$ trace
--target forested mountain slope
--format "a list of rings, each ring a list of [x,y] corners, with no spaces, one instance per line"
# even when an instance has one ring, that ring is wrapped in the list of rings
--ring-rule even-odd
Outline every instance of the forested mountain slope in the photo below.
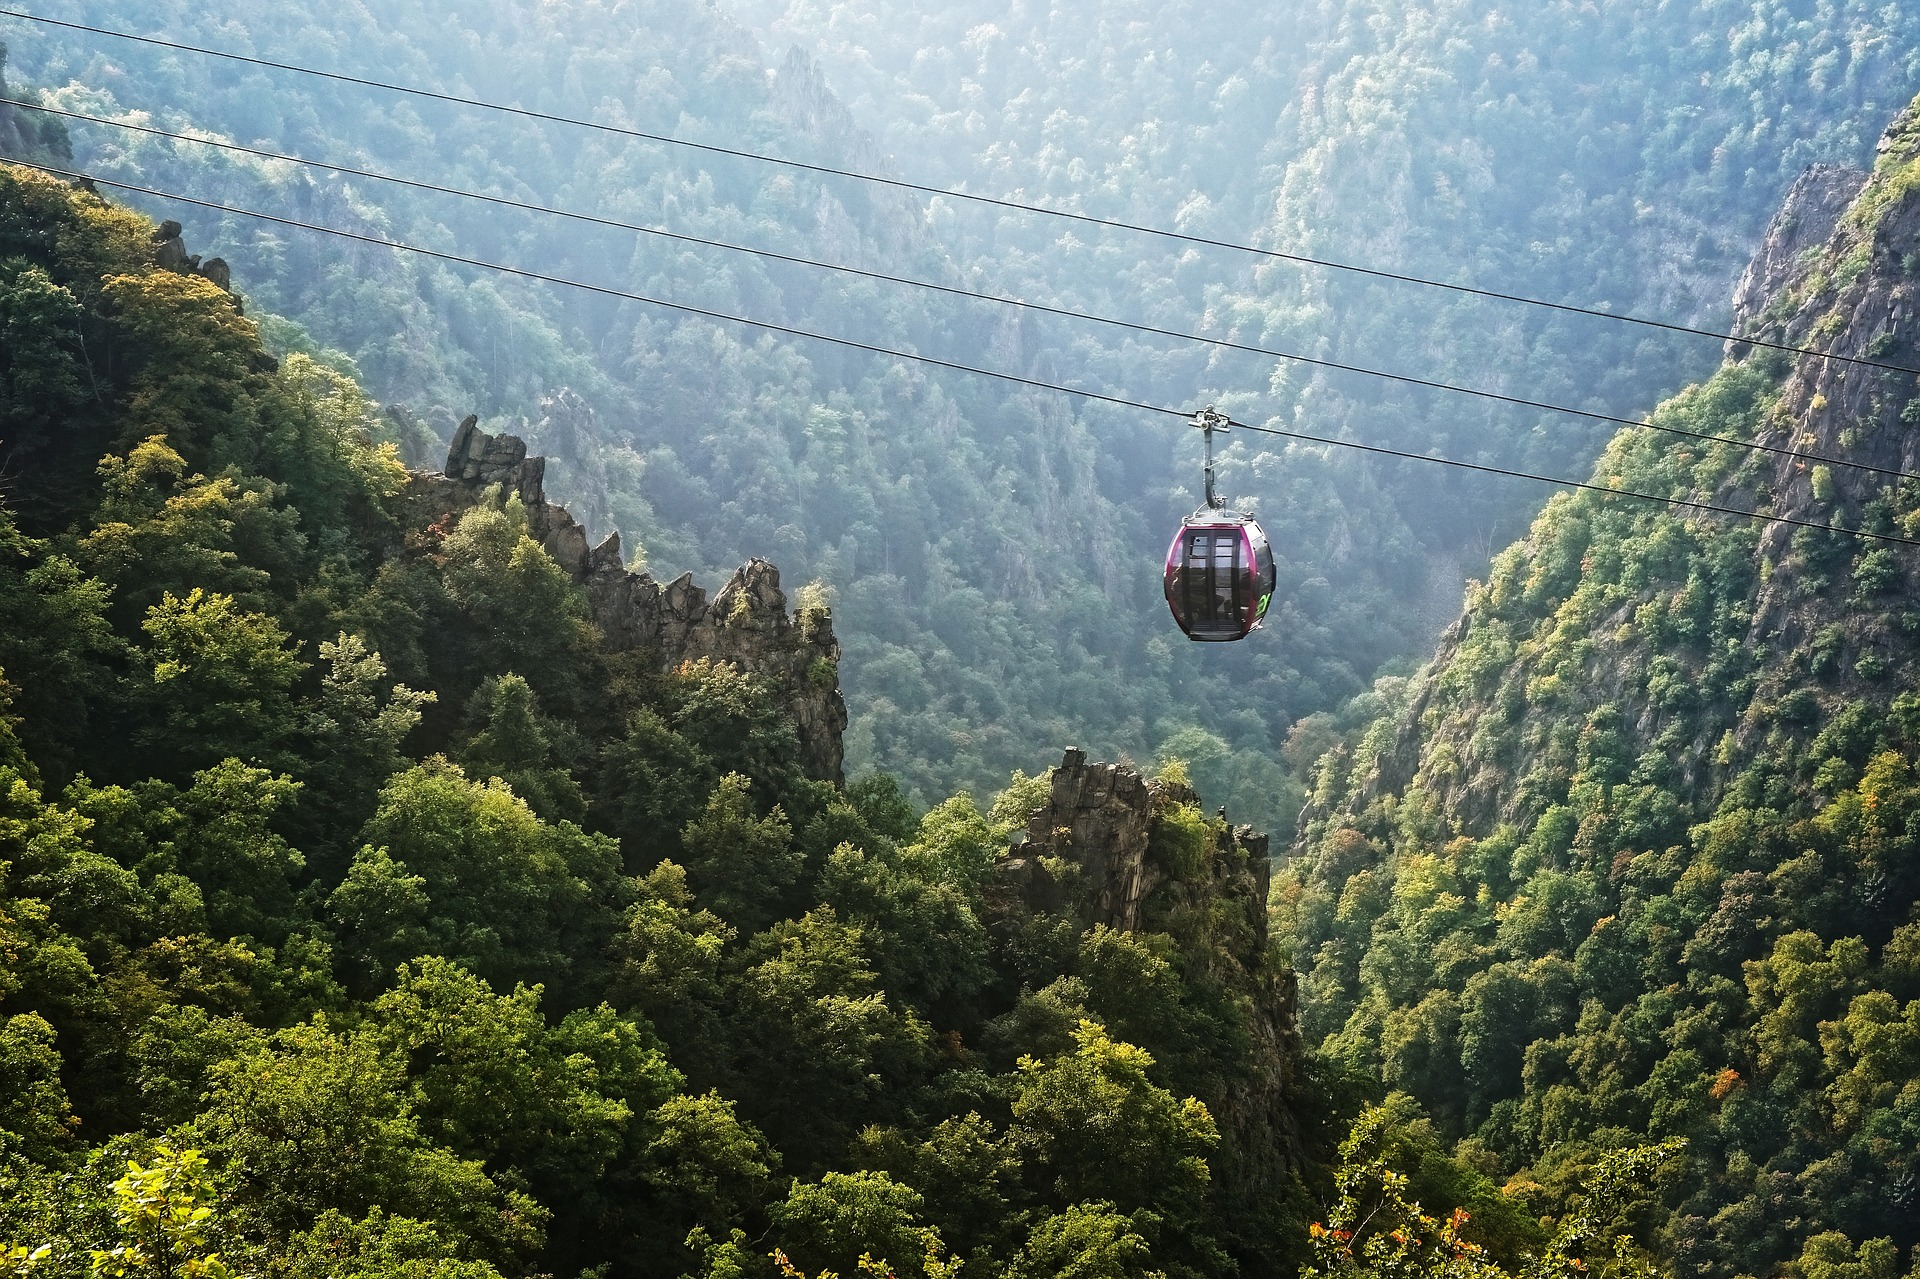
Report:
[[[887,0],[728,0],[753,28],[801,43],[885,149],[966,188],[1231,240],[1564,302],[1723,327],[1730,288],[1793,177],[1815,160],[1864,166],[1883,123],[1920,88],[1920,8],[1904,3],[1490,4],[1388,0],[1285,2],[921,5]],[[1714,344],[1154,240],[952,207],[937,229],[955,259],[1022,293],[1251,343],[1630,417],[1713,368]],[[1250,690],[1290,720],[1364,685],[1382,659],[1421,651],[1449,617],[1462,580],[1532,519],[1542,495],[1530,486],[1247,438],[1227,452],[1225,488],[1255,498],[1283,560],[1278,616],[1289,639],[1245,668]],[[1551,473],[1585,468],[1613,428],[1242,356],[1127,340],[1092,329],[1055,335],[1062,368],[1158,397],[1213,399],[1247,420]],[[1127,489],[1152,502],[1155,524],[1177,515],[1192,443],[1169,472],[1160,445],[1122,451]],[[1234,725],[1199,720],[1242,750],[1255,744]]]
[[[363,390],[310,358],[265,351],[261,323],[169,227],[23,168],[0,166],[0,1094],[0,1273],[78,1279],[102,1274],[450,1279],[554,1275],[775,1279],[777,1250],[810,1273],[853,1274],[867,1252],[905,1278],[966,1274],[1284,1275],[1306,1251],[1304,1171],[1333,1118],[1296,1045],[1289,974],[1267,938],[1265,838],[1203,814],[1192,788],[1070,754],[1051,775],[1018,779],[985,813],[963,794],[921,814],[884,775],[841,786],[837,638],[820,592],[799,591],[791,615],[771,564],[749,562],[715,595],[632,572],[545,494],[543,460],[467,419],[440,470],[403,468]]]
[[[225,16],[175,0],[141,11],[152,30],[186,40],[865,169],[895,163],[904,176],[1617,308],[1710,318],[1786,179],[1810,158],[1863,164],[1870,132],[1917,87],[1911,6],[1557,5],[1509,9],[1400,3],[906,6],[881,3],[256,5]],[[926,802],[962,784],[983,795],[1067,735],[1107,750],[1188,758],[1205,789],[1261,820],[1290,820],[1299,798],[1277,755],[1294,723],[1362,689],[1380,664],[1426,646],[1469,569],[1533,512],[1539,495],[1299,449],[1230,448],[1226,488],[1260,503],[1282,558],[1276,642],[1203,652],[1176,642],[1158,609],[1152,576],[1171,520],[1194,506],[1194,442],[1151,420],[407,260],[184,210],[154,208],[234,266],[260,307],[306,327],[269,326],[274,347],[350,354],[373,395],[407,411],[395,433],[424,462],[469,407],[530,438],[595,536],[613,525],[663,573],[719,574],[753,553],[832,586],[850,656],[851,764],[892,769]],[[1464,307],[1158,242],[929,201],[12,23],[16,59],[63,104],[527,199],[1156,323],[1633,413],[1706,368],[1707,350],[1474,304]],[[107,173],[713,306],[1183,407],[1217,399],[1245,417],[1543,467],[1584,463],[1605,432],[1282,369],[1273,362],[789,269],[75,125],[80,160]],[[126,8],[101,0],[49,0],[49,15],[124,26]],[[780,54],[795,39],[822,61]]]
[[[1400,706],[1321,759],[1306,827],[1275,898],[1301,974],[1304,1034],[1354,1070],[1419,1099],[1457,1148],[1529,1204],[1554,1204],[1578,1169],[1637,1134],[1691,1138],[1686,1168],[1670,1186],[1662,1246],[1681,1273],[1711,1275],[1896,1272],[1896,1252],[1920,1242],[1920,800],[1915,634],[1920,634],[1920,563],[1911,547],[1815,529],[1682,516],[1642,502],[1590,492],[1554,497],[1524,540],[1498,555],[1432,664],[1410,683],[1382,690]],[[1914,307],[1920,292],[1920,106],[1886,131],[1872,174],[1812,173],[1776,221],[1741,291],[1744,333],[1918,367]],[[1716,374],[1661,406],[1655,421],[1914,473],[1920,470],[1920,393],[1913,374],[1739,348]],[[1910,538],[1920,532],[1920,482],[1628,429],[1613,440],[1593,473],[1596,482]]]
[[[1150,573],[1140,571],[1139,547],[1157,561],[1166,533],[1135,510],[1100,437],[1115,429],[1163,454],[1178,433],[1118,410],[1089,417],[1072,401],[629,304],[502,279],[191,209],[153,207],[232,265],[257,307],[305,326],[269,325],[269,343],[354,370],[381,401],[398,407],[393,433],[415,462],[430,459],[471,405],[492,430],[513,429],[554,460],[553,490],[572,501],[596,538],[612,526],[659,573],[721,574],[749,554],[776,557],[794,580],[831,586],[852,662],[850,754],[855,772],[888,767],[927,803],[964,784],[983,797],[1069,737],[1144,757],[1189,723],[1249,720],[1233,733],[1254,751],[1233,799],[1259,820],[1271,817],[1288,706],[1248,715],[1219,671],[1172,660]],[[9,31],[17,60],[60,104],[515,198],[813,258],[998,291],[994,279],[959,269],[940,248],[926,208],[884,191],[689,152],[38,29]],[[769,60],[744,30],[709,7],[666,4],[276,4],[230,19],[181,3],[146,12],[166,36],[858,169],[887,167],[804,59]],[[1042,333],[1001,308],[263,162],[77,125],[78,162],[92,171],[683,302],[1045,378],[1059,374]],[[46,13],[111,26],[128,22],[123,5],[59,0]],[[1139,695],[1123,704],[1105,694],[1121,679]]]

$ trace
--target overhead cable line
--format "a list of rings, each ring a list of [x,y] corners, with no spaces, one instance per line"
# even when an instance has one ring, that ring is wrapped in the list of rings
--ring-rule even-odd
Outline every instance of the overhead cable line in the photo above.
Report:
[[[839,264],[418,180],[115,119],[0,97],[0,103],[149,135],[480,202],[513,209],[900,285],[1064,318],[1092,322],[1137,333],[1195,343],[1340,372],[1356,374],[1523,408],[1656,432],[1814,463],[1847,467],[1903,480],[1914,477],[1897,469],[1849,459],[1578,408],[1202,335],[847,265]]]
[[[1556,302],[1498,290],[1440,281],[1411,274],[1239,243],[1010,199],[954,190],[896,178],[675,137],[579,117],[502,104],[426,88],[383,81],[2,8],[1,16],[348,84],[763,163],[1014,211],[1034,214],[1394,282],[1686,335],[1920,376],[1920,370],[1864,356],[1851,356],[1569,303]]]
[[[1007,383],[1165,416],[1192,419],[1188,411],[985,368],[680,303],[361,233],[149,188],[105,177],[28,161],[10,161],[16,165],[74,181],[87,182],[430,258],[452,264],[488,270],[532,281],[552,284],[748,327],[997,380]],[[1509,478],[1513,478],[1765,523],[1771,523],[1920,548],[1920,540],[1698,501],[1667,496],[1277,428],[1234,422],[1232,426],[1307,443]]]

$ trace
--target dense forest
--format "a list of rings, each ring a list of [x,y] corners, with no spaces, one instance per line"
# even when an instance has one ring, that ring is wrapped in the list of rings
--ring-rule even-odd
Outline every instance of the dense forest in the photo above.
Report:
[[[1899,4],[1425,6],[1353,3],[1032,5],[596,4],[289,5],[275,0],[235,18],[176,1],[143,9],[143,27],[171,38],[1192,231],[1678,319],[1715,319],[1766,215],[1807,161],[1864,163],[1873,134],[1920,85],[1915,14]],[[981,801],[1066,739],[1145,761],[1184,757],[1206,791],[1277,831],[1298,811],[1305,751],[1284,746],[1296,723],[1366,690],[1382,663],[1422,653],[1454,610],[1462,581],[1532,516],[1538,492],[1242,441],[1228,451],[1227,489],[1261,508],[1280,549],[1279,646],[1203,653],[1168,644],[1151,577],[1171,521],[1197,504],[1197,441],[1127,413],[337,244],[290,230],[154,204],[234,269],[268,324],[267,343],[357,373],[421,463],[470,409],[553,458],[554,485],[596,534],[614,525],[658,573],[722,574],[752,553],[831,587],[848,656],[849,759],[893,772],[922,805],[965,787]],[[1278,264],[899,193],[11,22],[16,67],[61,106],[566,208],[1104,314],[1632,414],[1711,368],[1712,347],[1347,281]],[[1585,466],[1607,431],[1197,347],[854,280],[74,123],[76,156],[91,171],[747,314],[1187,408],[1215,399],[1246,419],[1532,466]],[[47,15],[124,27],[125,8],[99,0],[49,0]]]
[[[1149,6],[705,4],[259,4],[237,19],[167,0],[141,19],[172,37],[786,154],[1219,235],[1706,324],[1872,364],[1661,336],[1098,232],[15,23],[0,153],[1128,396],[1225,405],[1242,419],[1589,477],[1591,484],[1799,520],[1737,520],[1590,489],[1556,495],[1234,436],[1222,474],[1277,538],[1282,588],[1267,630],[1241,646],[1176,643],[1153,588],[1166,527],[1192,504],[1197,443],[1122,411],[454,267],[0,165],[0,1274],[405,1279],[1206,1279],[1649,1276],[1920,1279],[1920,480],[1920,98],[1920,13],[1898,3]],[[1696,438],[1528,416],[615,232],[50,117],[31,103],[181,129],[679,230],[1634,415]],[[48,14],[124,25],[101,0],[49,0]]]
[[[1331,1138],[1292,1032],[1285,975],[1266,939],[1266,840],[1206,816],[1177,772],[1153,781],[1073,756],[1049,777],[1020,778],[985,812],[963,794],[921,814],[884,774],[841,785],[833,618],[816,591],[790,615],[771,565],[750,563],[715,597],[629,572],[543,495],[540,466],[516,442],[464,428],[443,473],[406,471],[361,389],[309,357],[268,355],[255,322],[165,226],[24,169],[0,168],[0,397],[9,488],[0,519],[0,1240],[8,1273],[40,1275],[775,1275],[775,1261],[850,1274],[864,1252],[908,1275],[1065,1273],[1107,1257],[1125,1274],[1282,1274],[1306,1252],[1306,1161]],[[1113,875],[1134,886],[1120,906],[1104,896]]]
[[[1913,373],[1741,348],[1714,376],[1661,406],[1655,423],[1881,466],[1885,473],[1627,430],[1609,446],[1593,474],[1602,485],[1773,511],[1811,526],[1690,518],[1596,491],[1554,497],[1524,540],[1498,555],[1430,667],[1412,680],[1386,680],[1344,726],[1332,719],[1297,857],[1275,884],[1276,915],[1300,973],[1303,1033],[1327,1058],[1424,1108],[1442,1146],[1501,1182],[1517,1204],[1549,1203],[1596,1156],[1634,1138],[1686,1138],[1688,1152],[1667,1186],[1657,1246],[1680,1274],[1896,1275],[1920,1242],[1920,819],[1914,536],[1920,529],[1914,434],[1920,403]],[[1873,173],[1812,173],[1779,216],[1750,275],[1742,333],[1912,367],[1920,240],[1920,106],[1888,130]],[[1876,542],[1830,529],[1864,529],[1907,542]]]

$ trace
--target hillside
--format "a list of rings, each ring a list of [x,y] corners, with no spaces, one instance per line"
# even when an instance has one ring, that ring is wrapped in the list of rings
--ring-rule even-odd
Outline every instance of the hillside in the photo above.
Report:
[[[1525,539],[1498,555],[1425,671],[1376,690],[1377,715],[1320,758],[1302,835],[1275,887],[1276,910],[1300,971],[1304,1037],[1362,1077],[1417,1098],[1455,1150],[1531,1208],[1553,1207],[1596,1155],[1639,1136],[1689,1138],[1688,1164],[1668,1184],[1660,1248],[1687,1275],[1894,1274],[1920,1237],[1920,877],[1914,634],[1920,633],[1920,566],[1911,547],[1810,529],[1679,515],[1641,502],[1589,492],[1553,497]],[[1886,130],[1871,175],[1816,169],[1796,186],[1737,292],[1742,334],[1920,366],[1912,320],[1920,236],[1920,104]],[[1662,405],[1655,421],[1913,472],[1920,468],[1915,376],[1810,357],[1791,361],[1738,345],[1715,375]],[[1613,440],[1593,472],[1596,482],[1912,538],[1920,531],[1920,482],[1628,429]]]
[[[1911,5],[1534,5],[1499,13],[1464,3],[982,4],[805,3],[303,4],[274,0],[231,14],[175,2],[145,11],[165,37],[721,142],[1581,303],[1717,323],[1729,284],[1791,176],[1812,159],[1860,165],[1885,115],[1920,87],[1920,16]],[[615,526],[661,577],[723,574],[754,553],[832,588],[848,665],[850,769],[892,771],[923,804],[963,787],[982,799],[1071,737],[1104,754],[1187,759],[1203,789],[1277,831],[1299,810],[1292,727],[1363,690],[1382,664],[1427,651],[1469,574],[1533,516],[1538,491],[1309,450],[1233,445],[1222,467],[1228,492],[1259,503],[1280,555],[1279,643],[1197,652],[1168,634],[1152,576],[1173,521],[1195,505],[1197,443],[1151,419],[409,260],[209,213],[152,206],[232,267],[269,325],[268,344],[355,368],[415,464],[433,461],[467,411],[550,456],[551,486],[598,536]],[[15,62],[62,107],[1066,307],[1632,414],[1710,369],[1712,347],[1349,281],[1151,239],[871,192],[865,187],[13,23]],[[351,227],[1173,406],[1219,401],[1246,419],[1547,469],[1587,464],[1607,429],[1278,366],[1273,361],[906,290],[73,124],[79,160],[113,176]],[[48,0],[39,13],[110,27],[134,21],[113,0]]]
[[[1325,1156],[1331,1120],[1294,1034],[1291,977],[1268,941],[1266,837],[1205,815],[1187,783],[1067,754],[1060,768],[1015,781],[985,812],[962,794],[921,813],[884,774],[844,785],[839,640],[819,590],[785,595],[775,566],[752,559],[715,592],[635,571],[545,493],[546,461],[468,416],[439,467],[405,468],[362,388],[304,355],[267,353],[264,317],[225,288],[226,268],[140,215],[22,168],[0,166],[0,955],[0,1274],[471,1278],[553,1275],[774,1279],[776,1249],[810,1273],[852,1273],[868,1251],[908,1279],[967,1272],[1040,1278],[1121,1259],[1128,1275],[1287,1275],[1305,1252],[1310,1162]]]
[[[722,574],[755,553],[777,558],[793,582],[827,585],[848,653],[851,771],[890,770],[923,806],[963,787],[985,802],[1016,768],[1034,770],[1069,738],[1145,760],[1179,730],[1207,721],[1260,754],[1211,788],[1263,823],[1298,805],[1272,803],[1286,708],[1238,722],[1234,672],[1172,662],[1149,576],[1135,572],[1137,546],[1162,552],[1167,531],[1136,509],[1113,452],[1147,446],[1161,475],[1177,433],[1122,411],[1088,412],[1072,400],[642,306],[494,276],[158,202],[153,217],[180,219],[196,247],[231,263],[276,352],[303,352],[355,376],[390,413],[386,432],[416,465],[434,461],[468,411],[550,457],[550,484],[598,539],[613,527],[658,576]],[[864,185],[257,70],[36,28],[9,32],[17,65],[60,106],[694,235],[999,294],[999,284],[957,265],[939,244],[929,207]],[[165,37],[357,73],[855,169],[889,168],[807,59],[773,56],[716,7],[678,4],[313,5],[274,0],[235,20],[184,4],[169,7]],[[75,123],[76,157],[88,171],[691,304],[1042,378],[1057,378],[1048,332],[1003,308]],[[104,0],[56,0],[49,16],[126,28],[125,7]],[[1105,694],[1119,680],[1140,693],[1124,706]]]

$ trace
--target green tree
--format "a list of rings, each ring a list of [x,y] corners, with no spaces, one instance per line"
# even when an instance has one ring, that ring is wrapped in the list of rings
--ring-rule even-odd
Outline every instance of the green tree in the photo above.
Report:
[[[360,834],[367,845],[355,861],[367,865],[362,883],[378,879],[399,890],[406,875],[421,878],[429,904],[426,925],[433,952],[461,962],[491,981],[579,979],[580,971],[593,969],[616,928],[631,888],[619,875],[617,850],[610,839],[585,832],[568,822],[546,824],[503,783],[470,781],[456,765],[436,758],[397,775],[382,789],[377,809]],[[394,953],[396,942],[366,940],[366,953]],[[381,848],[395,869],[375,875]],[[404,907],[397,926],[414,926]],[[403,890],[389,898],[398,903],[411,894]]]
[[[868,1268],[861,1259],[868,1258],[876,1272],[897,1275],[905,1279],[940,1279],[949,1272],[941,1263],[943,1247],[938,1231],[922,1222],[923,1198],[912,1188],[896,1183],[884,1173],[864,1171],[850,1174],[828,1172],[817,1182],[794,1181],[785,1202],[773,1205],[771,1216],[780,1247],[802,1271],[817,1269],[850,1275]]]
[[[538,1248],[546,1214],[527,1194],[498,1187],[476,1162],[464,1160],[427,1139],[413,1110],[402,1061],[386,1053],[372,1033],[335,1034],[317,1020],[277,1032],[266,1043],[215,1065],[204,1107],[183,1132],[219,1161],[233,1185],[236,1203],[250,1221],[279,1241],[308,1228],[329,1209],[357,1217],[373,1208],[442,1224],[497,1261],[528,1253]]]
[[[1153,1083],[1149,1075],[1155,1059],[1142,1048],[1112,1039],[1101,1025],[1084,1019],[1073,1033],[1074,1049],[1047,1062],[1023,1056],[1013,1086],[1011,1139],[1045,1199],[1063,1205],[1104,1200],[1126,1213],[1145,1208],[1164,1215],[1175,1230],[1194,1230],[1200,1223],[1210,1175],[1206,1157],[1220,1138],[1206,1106],[1194,1097],[1181,1099]]]
[[[737,931],[709,910],[697,908],[683,869],[671,862],[663,862],[637,882],[637,898],[628,909],[623,930],[613,940],[617,964],[611,989],[615,1002],[648,1018],[670,1046],[673,1059],[697,1081],[712,1082],[725,1073],[726,1037],[723,1024],[733,973],[723,970],[729,944],[737,937]]]
[[[54,1028],[35,1012],[21,1012],[0,1020],[0,1130],[10,1139],[9,1143],[38,1159],[52,1160],[70,1148],[77,1123],[61,1078],[62,1061],[57,1049]],[[8,936],[5,911],[0,907],[0,945],[15,939]]]
[[[1392,1166],[1386,1154],[1399,1108],[1368,1106],[1340,1147],[1335,1200],[1324,1223],[1313,1222],[1310,1274],[1349,1277],[1432,1276],[1438,1279],[1504,1279],[1509,1273],[1464,1234],[1471,1215],[1460,1207],[1443,1219],[1433,1217],[1411,1196],[1408,1176]],[[1588,1175],[1584,1192],[1542,1251],[1516,1272],[1531,1279],[1592,1274],[1651,1277],[1661,1273],[1629,1235],[1617,1232],[1616,1219],[1647,1191],[1650,1179],[1686,1145],[1673,1140],[1657,1145],[1608,1152]]]
[[[152,1276],[156,1279],[229,1279],[233,1273],[216,1250],[215,1191],[205,1157],[195,1149],[174,1150],[164,1143],[155,1146],[150,1165],[129,1160],[127,1174],[113,1185],[115,1219],[124,1243],[93,1251],[93,1273],[120,1279],[136,1276]]]
[[[1152,1267],[1152,1251],[1148,1240],[1137,1227],[1136,1216],[1157,1225],[1151,1214],[1138,1211],[1133,1217],[1119,1213],[1107,1202],[1072,1204],[1065,1211],[1045,1217],[1037,1225],[1008,1273],[1016,1279],[1164,1279],[1166,1272]]]
[[[263,763],[284,759],[281,751],[298,728],[291,688],[303,669],[285,631],[271,617],[238,609],[230,596],[207,593],[196,587],[180,598],[170,593],[150,609],[142,625],[150,639],[145,656],[152,674],[151,709],[140,743],[150,749],[167,751],[176,761],[175,768],[202,766],[229,757]]]
[[[476,733],[459,753],[459,762],[474,777],[496,777],[506,782],[534,811],[549,821],[583,821],[587,810],[582,789],[565,767],[557,766],[549,731],[541,724],[534,692],[523,677],[510,673],[485,682],[475,697],[486,702],[486,726]]]
[[[705,811],[688,824],[682,836],[688,879],[702,904],[743,932],[758,932],[774,920],[802,870],[802,858],[792,845],[792,829],[777,804],[765,817],[756,817],[751,780],[737,772],[724,775],[707,801]]]
[[[402,967],[395,987],[372,1002],[383,1042],[396,1059],[416,1063],[411,1078],[419,1096],[413,1107],[423,1132],[434,1142],[490,1167],[515,1169],[543,1201],[567,1211],[596,1196],[597,1184],[628,1147],[641,1118],[674,1096],[681,1081],[643,1027],[605,1007],[573,1010],[552,1027],[540,1011],[542,988],[522,986],[499,996],[480,978],[442,957],[429,957]]]
[[[462,1257],[462,1244],[431,1222],[390,1215],[376,1206],[358,1221],[334,1209],[323,1213],[311,1227],[294,1235],[273,1262],[274,1272],[290,1279],[499,1279],[500,1271],[486,1262]]]

